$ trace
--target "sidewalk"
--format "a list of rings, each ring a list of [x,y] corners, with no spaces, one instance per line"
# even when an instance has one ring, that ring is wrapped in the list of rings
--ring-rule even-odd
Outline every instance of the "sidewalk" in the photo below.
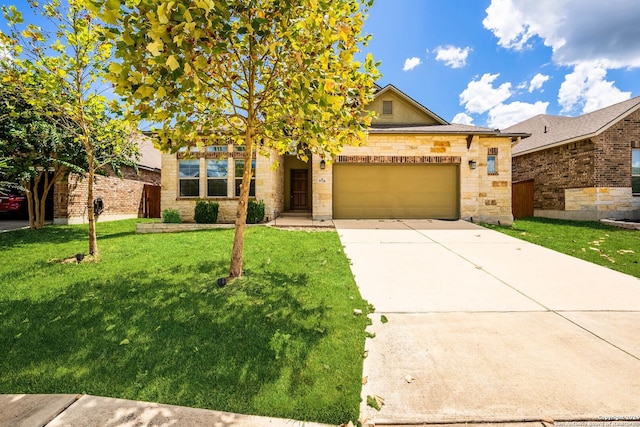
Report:
[[[0,427],[112,427],[155,426],[189,427],[193,426],[256,427],[270,426],[275,427],[322,427],[328,425],[283,419],[235,414],[224,412],[159,404],[85,395],[59,394],[49,395],[0,395]]]

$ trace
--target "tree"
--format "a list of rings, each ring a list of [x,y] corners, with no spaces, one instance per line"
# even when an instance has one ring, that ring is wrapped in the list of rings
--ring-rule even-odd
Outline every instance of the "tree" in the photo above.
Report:
[[[45,115],[73,134],[75,142],[81,146],[86,156],[86,172],[88,183],[87,207],[89,231],[89,253],[97,257],[98,253],[93,205],[93,191],[95,176],[105,162],[100,159],[99,153],[110,153],[114,155],[105,163],[117,161],[129,162],[137,153],[134,139],[124,136],[131,134],[125,122],[111,118],[102,84],[107,64],[111,58],[113,44],[103,37],[103,24],[87,6],[88,0],[68,0],[63,6],[59,0],[42,1],[28,0],[31,7],[51,23],[52,31],[48,32],[33,24],[24,25],[22,14],[14,7],[3,6],[2,10],[11,30],[9,35],[2,34],[2,41],[16,67],[6,71],[15,82],[21,85],[31,106],[41,114]]]
[[[181,146],[204,145],[210,139],[225,139],[244,146],[244,169],[235,223],[235,235],[231,256],[229,278],[241,277],[245,226],[252,165],[251,158],[257,150],[265,155],[270,147],[280,154],[296,149],[299,157],[306,161],[311,153],[331,158],[346,144],[356,144],[362,141],[372,116],[363,109],[373,96],[374,81],[378,76],[373,59],[369,55],[363,65],[354,60],[354,56],[370,37],[359,34],[371,0],[235,0],[155,1],[129,0],[124,6],[110,0],[102,2],[103,19],[111,22],[110,36],[117,40],[116,59],[109,68],[117,93],[127,99],[130,117],[159,123],[158,137],[161,148],[174,152]]]
[[[25,194],[27,200],[30,225],[31,229],[39,229],[44,226],[45,216],[45,201],[54,183],[64,177],[71,170],[82,173],[84,155],[79,146],[73,142],[72,136],[48,117],[40,114],[30,106],[20,88],[1,82],[0,87],[0,155],[6,158],[6,179],[16,183]]]

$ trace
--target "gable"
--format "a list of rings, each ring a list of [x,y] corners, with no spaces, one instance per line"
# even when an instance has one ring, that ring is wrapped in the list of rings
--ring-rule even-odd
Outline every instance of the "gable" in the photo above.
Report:
[[[394,87],[389,85],[378,92],[374,101],[366,107],[377,114],[372,123],[373,126],[388,126],[392,125],[397,126],[407,125],[414,126],[427,126],[447,124],[445,121],[415,101],[410,98]],[[384,107],[386,102],[388,107],[390,101],[392,110],[391,114],[385,114]]]

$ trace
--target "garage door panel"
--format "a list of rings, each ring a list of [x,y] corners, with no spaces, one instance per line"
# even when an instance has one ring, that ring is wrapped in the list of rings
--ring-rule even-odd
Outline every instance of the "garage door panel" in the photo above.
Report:
[[[334,218],[425,218],[458,219],[458,167],[453,165],[373,165],[334,164],[333,192]]]

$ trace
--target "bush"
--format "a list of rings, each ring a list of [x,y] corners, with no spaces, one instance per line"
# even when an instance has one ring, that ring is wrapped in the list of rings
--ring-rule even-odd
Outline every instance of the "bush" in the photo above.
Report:
[[[162,222],[165,223],[180,223],[182,222],[179,211],[178,211],[174,209],[165,209],[162,213]]]
[[[196,202],[194,217],[195,223],[210,224],[215,224],[217,221],[219,206],[218,202],[210,201],[206,201],[200,200]]]
[[[255,224],[260,223],[264,220],[265,212],[265,206],[263,201],[249,200],[247,208],[247,224]]]

